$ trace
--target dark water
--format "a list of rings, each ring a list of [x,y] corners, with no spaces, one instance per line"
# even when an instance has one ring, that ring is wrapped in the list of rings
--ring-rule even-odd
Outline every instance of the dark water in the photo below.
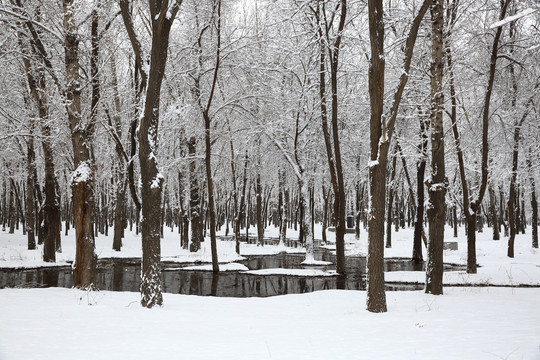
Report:
[[[215,275],[210,271],[185,270],[181,268],[192,264],[163,263],[162,280],[163,291],[168,293],[210,296],[245,297],[263,297],[287,294],[303,293],[327,289],[338,289],[361,290],[366,289],[365,278],[366,259],[362,257],[347,257],[346,262],[346,276],[316,277],[284,275],[257,275],[238,272],[225,272]],[[73,287],[72,267],[52,267],[33,269],[0,269],[0,288],[9,287]],[[140,261],[136,259],[104,259],[99,261],[97,287],[103,290],[139,292],[140,284]],[[239,261],[251,270],[274,268],[298,269],[314,267],[301,265],[305,255],[295,254],[280,254],[276,255],[250,256],[247,260]],[[413,264],[408,260],[390,259],[385,262],[385,271],[423,271],[423,266]],[[386,290],[411,290],[422,289],[423,285],[388,285]],[[315,254],[318,260],[335,261],[334,256],[328,252],[320,251]],[[323,270],[334,270],[335,265],[315,267]]]

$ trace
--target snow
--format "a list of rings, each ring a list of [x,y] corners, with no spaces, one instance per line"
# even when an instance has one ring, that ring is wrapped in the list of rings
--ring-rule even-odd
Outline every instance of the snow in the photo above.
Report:
[[[311,260],[306,260],[301,263],[301,264],[305,265],[322,266],[330,265],[333,263],[331,262],[318,260],[310,259]]]
[[[531,248],[530,227],[527,234],[516,236],[515,259],[506,258],[507,239],[492,241],[490,227],[477,235],[478,274],[472,275],[459,271],[445,272],[444,279],[444,295],[436,296],[419,291],[386,292],[388,313],[375,314],[365,311],[366,292],[362,291],[327,290],[304,294],[275,296],[267,298],[223,298],[163,293],[163,306],[150,309],[141,308],[139,293],[50,288],[46,289],[0,289],[0,360],[29,359],[146,359],[150,358],[175,359],[180,356],[186,359],[390,359],[540,359],[540,312],[537,307],[540,296],[540,251]],[[26,251],[26,237],[17,231],[14,235],[0,231],[0,267],[49,266],[54,264],[40,262],[41,250]],[[166,228],[161,248],[163,260],[188,263],[209,262],[212,256],[208,237],[197,254],[180,248],[178,232]],[[112,229],[108,237],[100,235],[96,238],[96,253],[101,257],[141,257],[141,236],[127,231],[121,252],[112,251]],[[385,257],[410,257],[413,229],[400,229],[392,234],[392,248],[385,249]],[[446,228],[445,241],[457,241],[458,251],[444,250],[444,261],[465,265],[467,256],[465,230],[460,226],[458,238],[453,238],[451,228]],[[333,272],[304,266],[304,269],[269,269],[248,273],[263,274],[295,274],[299,276],[333,276]],[[362,227],[359,241],[351,234],[345,235],[346,255],[365,255],[367,250],[367,232]],[[266,254],[300,250],[268,245],[263,247],[241,243],[241,255]],[[62,253],[56,254],[61,264],[75,259],[74,233],[72,228],[66,238],[62,233]],[[384,274],[387,281],[424,283],[424,272],[389,272]],[[218,241],[219,260],[228,263],[243,258],[235,253],[235,241]],[[238,264],[220,264],[220,270],[243,271]],[[277,237],[278,229],[269,226],[264,235]],[[321,228],[316,225],[315,238],[320,240]],[[293,239],[298,233],[288,228],[288,236]],[[335,233],[327,232],[328,239],[335,243]],[[516,288],[520,284],[537,287],[533,288]],[[91,345],[91,351],[83,351],[87,343]]]
[[[164,176],[160,173],[158,172],[154,178],[152,180],[151,186],[150,184],[151,189],[156,189],[160,187],[164,180]]]
[[[505,19],[498,21],[494,23],[490,26],[490,29],[492,29],[506,25],[506,24],[531,14],[537,11],[539,9],[537,9],[528,8],[514,15],[506,17]]]
[[[309,277],[330,276],[334,276],[338,274],[334,271],[326,271],[315,269],[294,269],[274,268],[266,269],[245,271],[245,273],[255,275],[281,275],[304,276]]]
[[[220,272],[227,271],[245,271],[249,270],[246,266],[238,263],[228,263],[226,264],[219,264],[219,268]],[[200,265],[183,267],[182,269],[185,270],[211,271],[213,270],[213,269],[211,264],[209,265]]]
[[[87,161],[82,161],[75,170],[72,175],[71,182],[72,184],[76,184],[82,182],[88,182],[91,177],[92,171]]]
[[[77,289],[1,289],[0,312],[2,323],[0,330],[0,358],[5,360],[28,359],[80,360],[103,359],[202,359],[206,360],[269,359],[449,359],[539,359],[540,312],[536,310],[540,289],[478,288],[448,288],[443,296],[426,295],[422,291],[406,292],[387,292],[388,314],[375,314],[365,311],[365,292],[330,290],[298,295],[289,295],[266,298],[222,298],[164,294],[164,306],[149,310],[138,306],[139,294],[124,292],[86,292]]]

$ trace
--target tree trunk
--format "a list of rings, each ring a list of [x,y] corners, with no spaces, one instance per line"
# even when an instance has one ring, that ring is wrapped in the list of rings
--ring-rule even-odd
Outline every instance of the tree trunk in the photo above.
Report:
[[[264,242],[263,238],[264,230],[262,216],[262,199],[261,176],[259,170],[256,175],[256,185],[255,183],[256,191],[256,208],[257,242],[257,246],[264,246]]]
[[[114,224],[113,247],[114,251],[120,251],[122,246],[122,241],[124,230],[124,214],[126,187],[126,183],[124,175],[121,169],[118,174],[116,185],[116,201],[114,213]]]
[[[530,147],[526,161],[529,175],[529,179],[531,190],[531,215],[532,237],[532,248],[538,248],[538,206],[536,194],[535,181],[532,170],[531,153]]]
[[[427,210],[429,225],[428,260],[426,272],[426,287],[425,292],[435,295],[443,295],[443,255],[444,229],[446,213],[446,207],[445,198],[447,183],[445,172],[443,116],[443,66],[443,0],[435,0],[431,6],[432,32],[431,99],[431,112],[430,116],[432,152],[431,180],[428,186],[430,205]]]
[[[472,213],[468,216],[466,216],[467,236],[467,273],[472,274],[477,274],[476,251],[476,233],[475,229],[476,225],[476,213]]]
[[[287,190],[286,173],[284,169],[280,168],[278,173],[279,187],[278,203],[279,211],[279,245],[283,247],[286,241],[287,219],[288,215],[287,213],[286,194]],[[324,223],[323,226],[324,229]]]
[[[83,124],[81,108],[81,94],[79,74],[79,61],[78,46],[79,40],[74,17],[73,0],[63,0],[65,39],[64,43],[67,90],[66,94],[68,119],[71,132],[71,138],[73,149],[75,170],[73,174],[71,183],[73,204],[74,224],[76,235],[76,253],[73,267],[74,287],[86,288],[96,283],[97,271],[97,257],[94,251],[94,238],[92,217],[94,208],[94,168],[92,152],[92,134],[100,96],[97,64],[99,55],[98,24],[98,16],[97,9],[92,10],[92,18],[91,41],[92,45],[91,56],[92,103],[90,121],[88,125]]]
[[[396,172],[397,154],[397,146],[392,159],[392,170],[390,179],[388,199],[388,205],[386,223],[386,243],[385,248],[392,248],[391,236],[392,232],[392,221],[391,221],[393,213],[393,205],[394,195],[396,184],[394,184],[395,176]]]
[[[408,74],[420,23],[426,12],[429,4],[429,0],[425,0],[414,19],[406,40],[404,61],[403,68],[390,110],[389,116],[383,118],[385,67],[383,6],[382,1],[374,0],[368,0],[369,26],[371,53],[369,76],[370,120],[370,161],[369,165],[370,199],[370,205],[368,225],[367,298],[367,310],[371,312],[386,312],[387,310],[384,288],[384,228],[386,177],[386,171],[389,143],[392,137],[400,103],[405,86],[408,80]]]
[[[166,64],[170,29],[178,11],[180,4],[176,2],[169,6],[169,2],[149,3],[152,33],[149,74],[146,74],[141,45],[135,33],[128,0],[121,0],[120,4],[122,15],[136,58],[140,70],[143,77],[142,88],[147,81],[144,111],[138,130],[139,148],[139,158],[142,187],[142,218],[141,222],[143,254],[141,278],[141,306],[150,308],[156,305],[161,305],[163,301],[161,289],[160,249],[160,217],[155,215],[161,212],[161,198],[164,179],[158,169],[157,159],[159,112],[161,86]]]
[[[417,263],[423,263],[422,244],[422,237],[424,230],[423,224],[424,220],[425,184],[424,185],[427,151],[428,141],[427,130],[427,126],[429,126],[429,121],[423,118],[422,112],[420,112],[420,132],[421,142],[419,147],[420,151],[420,158],[417,165],[417,184],[416,219],[414,225],[413,245],[412,262]]]
[[[493,240],[500,240],[500,235],[498,217],[496,205],[496,198],[494,189],[491,183],[491,181],[488,186],[488,190],[490,201],[490,211],[492,220],[493,234]]]
[[[199,186],[197,174],[196,151],[196,137],[191,137],[187,142],[189,158],[190,158],[189,168],[190,190],[190,204],[191,226],[191,237],[190,252],[197,252],[200,248],[203,236],[203,229],[201,209],[201,203],[199,197]]]
[[[458,237],[458,227],[457,210],[457,206],[455,205],[454,204],[452,208],[453,224],[453,237],[456,238]]]
[[[35,228],[34,187],[35,187],[33,176],[36,167],[35,160],[34,138],[31,135],[27,140],[27,157],[26,196],[26,220],[27,240],[28,250],[36,250],[36,243],[34,230]],[[33,129],[33,119],[31,122],[31,129]]]
[[[314,255],[313,236],[311,224],[312,219],[312,215],[311,208],[309,202],[309,187],[308,183],[304,177],[303,177],[298,180],[299,184],[303,216],[302,221],[303,236],[305,241],[306,252],[305,261],[307,263],[314,261]]]
[[[15,224],[17,220],[16,214],[15,203],[15,186],[14,181],[12,177],[10,177],[9,196],[9,222],[8,220],[9,228],[9,234],[14,234],[15,230]]]

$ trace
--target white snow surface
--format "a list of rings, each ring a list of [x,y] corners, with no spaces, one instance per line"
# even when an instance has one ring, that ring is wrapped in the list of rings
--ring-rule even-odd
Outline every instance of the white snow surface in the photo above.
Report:
[[[245,271],[249,270],[245,265],[238,263],[228,263],[226,264],[219,264],[219,269],[221,272],[226,271]],[[183,267],[182,269],[185,270],[211,271],[213,271],[212,265],[208,265],[199,265]]]
[[[443,296],[426,295],[422,291],[406,292],[387,292],[388,313],[375,314],[365,311],[366,292],[361,291],[328,290],[299,295],[289,295],[266,298],[222,298],[164,294],[164,306],[149,310],[139,306],[139,294],[124,292],[88,292],[72,289],[1,289],[0,304],[0,358],[6,360],[28,359],[81,360],[106,359],[189,359],[193,360],[284,359],[477,359],[540,359],[540,313],[537,309],[540,289],[482,288],[448,288]]]
[[[444,283],[448,285],[479,285],[483,287],[445,287],[443,296],[426,295],[423,291],[386,292],[388,313],[375,314],[365,311],[366,292],[326,290],[312,293],[261,298],[219,298],[164,293],[164,306],[150,309],[141,308],[139,293],[101,291],[89,292],[73,289],[0,289],[0,360],[29,359],[206,359],[387,359],[540,359],[540,312],[538,308],[540,288],[523,288],[509,287],[519,285],[540,286],[540,251],[531,247],[530,226],[525,234],[516,235],[515,258],[506,257],[507,237],[493,242],[490,227],[477,235],[478,274],[471,275],[461,271],[445,272]],[[41,261],[42,246],[32,251],[26,250],[26,238],[19,229],[15,234],[0,231],[0,267],[32,267],[57,265]],[[166,229],[161,248],[163,261],[210,263],[211,255],[209,239],[202,243],[202,249],[195,253],[180,249],[178,230]],[[112,251],[112,228],[107,236],[99,235],[96,239],[96,252],[99,257],[141,257],[141,236],[127,231],[121,252]],[[392,234],[392,248],[385,249],[385,257],[411,257],[413,229],[400,229]],[[445,241],[457,241],[458,251],[444,250],[444,262],[465,264],[467,257],[465,233],[461,226],[458,238],[452,238],[452,229],[446,228]],[[366,255],[368,234],[362,228],[360,239],[356,240],[353,234],[346,234],[346,255]],[[74,260],[75,250],[74,229],[65,237],[62,232],[62,253],[57,253],[59,265]],[[241,255],[277,253],[302,249],[266,245],[262,247],[241,243]],[[218,241],[219,262],[224,263],[242,259],[235,251],[235,241]],[[424,272],[387,272],[384,277],[391,282],[425,282]],[[316,269],[264,270],[268,273],[279,271],[289,274],[300,271],[323,271]],[[277,236],[277,228],[266,228],[265,236]],[[321,239],[321,228],[316,224],[315,237]],[[287,235],[293,239],[298,233],[289,228]],[[335,233],[328,232],[329,241],[334,242]],[[219,264],[222,270],[234,265]],[[509,286],[505,287],[488,287],[484,285]]]
[[[295,269],[273,268],[265,269],[245,271],[245,273],[256,275],[283,275],[302,276],[311,277],[330,276],[334,276],[338,274],[334,271],[325,271],[317,269]]]

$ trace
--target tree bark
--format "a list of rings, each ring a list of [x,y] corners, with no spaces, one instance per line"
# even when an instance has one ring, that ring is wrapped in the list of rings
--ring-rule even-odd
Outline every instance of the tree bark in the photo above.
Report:
[[[423,224],[424,220],[425,184],[424,184],[428,142],[427,129],[430,122],[422,117],[424,115],[420,111],[420,134],[421,140],[419,148],[420,150],[420,158],[417,165],[417,184],[416,219],[414,224],[413,245],[412,262],[417,263],[423,263],[422,244],[422,238],[424,230]]]
[[[160,249],[160,217],[155,215],[161,212],[161,197],[164,179],[163,175],[159,172],[157,159],[159,112],[161,86],[165,70],[170,30],[182,1],[176,1],[169,5],[169,1],[149,0],[150,18],[152,32],[149,75],[144,70],[140,44],[134,33],[133,24],[127,0],[121,0],[120,4],[125,25],[135,54],[144,80],[148,78],[148,83],[146,88],[144,112],[140,122],[138,134],[139,144],[139,158],[142,186],[142,215],[141,226],[143,254],[141,280],[141,306],[150,308],[156,305],[161,305],[163,301],[161,286]]]
[[[384,230],[386,171],[389,143],[392,137],[399,107],[404,88],[408,80],[408,74],[420,23],[426,12],[430,2],[429,0],[424,1],[413,21],[405,43],[405,52],[403,68],[388,117],[383,118],[385,66],[383,5],[381,0],[369,0],[368,4],[371,53],[369,76],[370,116],[370,156],[369,171],[370,193],[370,205],[368,225],[367,298],[366,302],[368,312],[386,312],[387,310],[384,288]]]
[[[278,173],[279,189],[278,201],[279,215],[279,245],[284,246],[286,240],[287,220],[288,216],[287,211],[286,194],[287,190],[286,173],[284,169],[280,168]],[[323,226],[324,229],[324,223]]]
[[[496,199],[495,192],[493,186],[490,181],[488,186],[488,190],[490,201],[490,211],[492,220],[493,236],[493,240],[500,240],[499,218],[498,217],[496,203]]]
[[[394,155],[392,158],[392,170],[390,178],[389,190],[388,199],[388,203],[386,229],[386,243],[385,248],[391,248],[392,246],[391,237],[392,239],[392,221],[391,221],[393,213],[393,208],[394,194],[396,185],[394,183],[396,171],[397,155],[397,146],[394,151]]]
[[[95,285],[97,274],[97,256],[94,251],[94,238],[92,217],[94,209],[94,167],[92,149],[92,135],[100,96],[97,64],[99,55],[98,32],[98,14],[95,8],[92,13],[91,38],[91,52],[92,104],[89,124],[83,124],[81,106],[81,94],[79,74],[80,70],[78,48],[79,40],[74,15],[73,0],[63,0],[65,40],[64,44],[66,76],[65,80],[67,88],[66,94],[68,119],[71,132],[71,140],[73,148],[75,170],[73,174],[71,183],[73,204],[74,224],[76,235],[76,249],[75,262],[73,266],[74,286],[84,288]]]
[[[26,165],[27,165],[26,188],[26,219],[27,241],[27,246],[28,250],[35,250],[36,248],[35,231],[34,233],[35,225],[35,215],[34,200],[35,202],[34,193],[34,187],[35,187],[33,175],[36,167],[35,160],[34,138],[31,136],[26,140],[27,150],[27,160]],[[34,120],[31,120],[30,128],[33,129]]]
[[[445,196],[448,183],[445,172],[443,114],[443,106],[444,102],[443,93],[443,0],[434,0],[431,7],[432,31],[432,54],[431,77],[431,112],[430,116],[432,153],[431,170],[431,180],[428,184],[428,190],[430,205],[427,210],[429,225],[428,259],[426,271],[426,287],[425,292],[435,295],[443,295],[443,257],[444,229],[446,213],[446,207]]]
[[[196,137],[191,137],[187,142],[189,158],[190,159],[189,168],[190,192],[191,237],[190,252],[197,252],[200,248],[203,236],[203,229],[201,208],[201,204],[199,196],[199,186],[197,172],[197,165],[195,156],[196,154]]]

